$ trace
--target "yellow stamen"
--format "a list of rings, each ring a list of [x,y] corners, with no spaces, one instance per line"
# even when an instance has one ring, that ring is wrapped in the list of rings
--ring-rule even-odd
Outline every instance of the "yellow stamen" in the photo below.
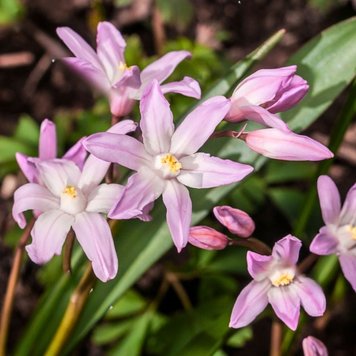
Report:
[[[356,240],[356,226],[351,225],[347,225],[346,228],[346,229],[351,235],[351,239]]]
[[[164,165],[168,166],[169,170],[173,173],[177,173],[182,167],[181,163],[180,163],[174,155],[170,154],[166,154],[165,156],[161,158],[161,163]]]
[[[63,192],[65,194],[72,198],[76,198],[77,196],[77,191],[75,187],[70,185],[66,187]]]
[[[126,63],[122,62],[120,62],[118,66],[118,67],[120,71],[124,71],[130,68],[130,67],[127,66]]]
[[[279,275],[279,276],[271,281],[273,285],[277,287],[289,285],[293,280],[294,279],[294,275],[292,273],[286,272]]]

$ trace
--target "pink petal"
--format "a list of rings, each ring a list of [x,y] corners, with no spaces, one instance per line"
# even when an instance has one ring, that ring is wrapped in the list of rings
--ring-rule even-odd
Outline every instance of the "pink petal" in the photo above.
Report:
[[[213,212],[217,220],[223,225],[232,233],[237,235],[241,237],[248,237],[252,234],[255,229],[255,224],[251,217],[245,212],[239,209],[236,209],[229,206],[217,206],[213,208]]]
[[[180,81],[176,82],[172,82],[165,84],[161,85],[161,90],[163,94],[170,93],[177,93],[190,97],[197,99],[201,99],[201,91],[200,86],[198,82],[192,78],[186,76]]]
[[[302,305],[305,310],[309,315],[314,317],[321,316],[324,314],[326,306],[326,299],[322,289],[316,282],[309,278],[302,276],[298,276],[293,283],[296,288],[298,294]]]
[[[155,79],[146,89],[140,103],[141,120],[140,125],[142,132],[145,148],[147,152],[153,155],[169,152],[171,139],[174,129],[173,120],[173,116],[168,102],[163,95],[160,89],[158,82]]]
[[[233,328],[240,328],[246,326],[252,322],[265,308],[268,304],[267,293],[270,287],[270,282],[267,280],[260,282],[252,281],[243,289],[237,298],[233,308],[230,320],[229,326]]]
[[[57,157],[57,142],[56,127],[54,123],[47,119],[42,122],[40,130],[39,149],[39,158],[42,160],[46,160],[53,159]]]
[[[350,254],[342,253],[344,254],[340,254],[339,259],[340,264],[344,275],[347,280],[348,280],[355,292],[356,292],[356,256]]]
[[[301,241],[295,237],[289,234],[280,240],[276,242],[273,248],[272,255],[275,259],[288,262],[292,265],[294,265],[297,263],[299,256],[299,252],[302,245]]]
[[[44,187],[38,184],[33,183],[29,183],[20,187],[15,191],[14,196],[14,202],[12,212],[13,217],[20,227],[24,228],[26,224],[26,221],[22,212],[29,210],[36,210],[42,212],[46,212],[46,211],[59,208],[59,199],[52,195],[50,191]]]
[[[277,315],[288,327],[294,331],[297,328],[299,319],[300,311],[300,299],[298,295],[293,287],[293,283],[292,285],[281,287],[273,287],[269,290],[268,295],[268,300]]]
[[[226,235],[219,232],[212,228],[205,226],[197,226],[190,228],[189,233],[188,242],[193,245],[199,248],[209,250],[220,250],[224,249],[227,245],[229,241]]]
[[[29,182],[37,182],[37,170],[34,163],[30,162],[28,159],[29,157],[21,153],[16,153],[16,160],[21,170]]]
[[[62,247],[68,233],[74,220],[73,216],[64,213],[60,210],[50,210],[40,215],[36,221],[34,227],[31,232],[32,238],[32,243],[26,247],[29,256],[32,261],[38,264],[43,264],[47,262],[55,255],[60,255],[61,253]]]
[[[125,119],[127,120],[122,120],[116,124],[110,127],[107,132],[117,134],[122,134],[122,135],[135,131],[137,127],[137,123],[136,123],[132,120],[131,120]]]
[[[68,57],[66,58],[62,58],[62,60],[68,67],[74,71],[78,72],[82,77],[92,85],[103,93],[106,94],[110,91],[110,83],[105,73],[92,64],[92,63],[80,58],[72,57]]]
[[[316,338],[312,336],[307,336],[309,337],[304,338],[302,342],[304,356],[328,356],[328,352],[326,347],[321,341]]]
[[[191,58],[191,54],[187,51],[173,51],[166,54],[146,67],[146,68],[142,70],[141,75],[141,80],[144,86],[148,85],[148,84],[155,79],[160,83],[161,83],[172,74],[175,69],[180,62],[187,58]]]
[[[82,170],[84,163],[85,160],[87,156],[87,152],[83,146],[83,142],[85,138],[83,138],[78,141],[64,154],[63,159],[66,159],[72,161]]]
[[[56,31],[58,36],[60,37],[65,44],[72,52],[75,56],[79,59],[85,60],[98,70],[103,70],[102,66],[93,48],[89,46],[87,42],[79,35],[70,28],[66,27],[59,27]]]
[[[91,212],[102,213],[107,214],[118,200],[123,189],[123,186],[116,184],[101,184],[92,191],[88,197],[88,204],[85,211]]]
[[[185,247],[188,241],[189,229],[191,223],[192,211],[192,203],[190,198],[188,189],[173,179],[168,181],[162,196],[164,205],[166,206],[167,212],[167,222],[174,243],[179,253],[184,247]]]
[[[162,193],[164,188],[165,182],[159,178],[152,172],[148,170],[143,170],[131,176],[120,197],[116,205],[111,210],[109,213],[109,217],[115,219],[129,219],[137,217],[140,218],[142,214],[145,216],[147,212],[147,206],[158,198]]]
[[[124,54],[126,43],[120,32],[109,22],[99,22],[97,29],[97,54],[109,78],[114,78],[119,70],[120,63],[125,63]]]
[[[339,223],[340,225],[349,224],[355,226],[356,222],[356,182],[349,190],[345,199],[342,210],[340,215],[340,219]]]
[[[59,197],[67,185],[72,185],[77,186],[81,173],[79,169],[74,162],[66,160],[60,159],[55,160],[38,162],[37,166],[39,173],[40,178],[44,184],[54,195]]]
[[[315,254],[320,255],[328,255],[336,253],[339,244],[338,240],[331,232],[328,227],[324,226],[320,230],[313,240],[310,245],[310,251]]]
[[[247,105],[241,106],[236,103],[232,102],[231,108],[225,120],[231,122],[240,122],[244,120],[251,120],[268,127],[270,127],[284,131],[288,132],[290,131],[287,125],[281,118],[274,114],[272,114],[265,109],[259,106]]]
[[[259,281],[265,278],[270,266],[272,261],[273,261],[273,257],[271,256],[260,255],[260,254],[251,251],[247,251],[247,266],[249,274],[256,280]]]
[[[123,85],[118,88],[112,88],[109,95],[110,109],[111,113],[115,116],[121,118],[125,116],[130,114],[134,106],[135,102],[134,97],[131,93],[135,93],[137,90],[132,90],[124,85]]]
[[[199,153],[179,159],[182,165],[182,169],[177,179],[181,183],[189,187],[198,188],[209,188],[234,183],[241,180],[253,171],[253,167],[226,159],[222,159],[203,153]]]
[[[323,175],[318,178],[317,185],[318,192],[319,198],[323,219],[326,224],[333,224],[337,223],[340,214],[341,206],[341,202],[339,193],[337,188],[335,184],[329,176]]]
[[[89,260],[92,261],[92,265],[94,273],[101,281],[105,282],[115,277],[118,270],[118,261],[114,243],[110,228],[105,218],[101,215],[97,213],[91,213],[83,212],[83,213],[76,215],[74,224],[73,225],[73,229],[80,244]]]
[[[230,101],[220,95],[207,100],[192,111],[178,127],[172,137],[171,152],[178,155],[184,154],[185,155],[189,155],[195,153],[208,139],[214,131],[216,127],[226,115],[230,107]]]
[[[148,155],[142,143],[135,139],[129,136],[105,132],[106,133],[99,133],[89,136],[83,143],[86,149],[96,157],[105,161],[117,163],[132,170],[139,170],[142,166],[151,166],[151,156]]]
[[[328,148],[314,140],[306,136],[296,134],[292,132],[288,132],[272,128],[268,129],[257,130],[247,133],[246,138],[246,143],[249,148],[267,157],[284,160],[301,161],[317,161],[332,158],[333,154]]]

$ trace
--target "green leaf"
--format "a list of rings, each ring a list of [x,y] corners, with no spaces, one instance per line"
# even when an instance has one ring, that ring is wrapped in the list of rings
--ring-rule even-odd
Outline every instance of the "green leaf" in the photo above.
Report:
[[[0,25],[7,24],[14,22],[19,19],[23,12],[23,6],[20,1],[16,0],[1,0],[0,3]]]
[[[39,129],[38,125],[34,119],[27,115],[23,115],[20,119],[15,131],[14,138],[15,138],[19,141],[21,141],[34,146],[32,147],[37,148],[39,139]]]
[[[92,340],[95,344],[100,345],[104,345],[112,342],[122,337],[130,331],[135,323],[135,319],[131,319],[127,320],[123,320],[119,322],[113,323],[109,323],[97,326],[94,330]]]
[[[227,346],[229,346],[235,348],[240,348],[242,347],[249,341],[253,338],[253,333],[251,327],[246,327],[239,330],[232,335],[227,341]]]
[[[311,40],[294,55],[288,60],[288,64],[294,64],[298,65],[298,74],[308,81],[310,87],[309,92],[302,102],[293,109],[283,113],[281,116],[289,125],[291,129],[300,131],[306,128],[328,108],[339,94],[349,85],[355,75],[356,51],[356,17],[339,23],[329,28]]]
[[[25,143],[14,138],[4,137],[5,136],[0,136],[0,163],[14,162],[15,160],[15,155],[18,151],[19,152],[29,155],[35,155],[34,149],[32,146]]]

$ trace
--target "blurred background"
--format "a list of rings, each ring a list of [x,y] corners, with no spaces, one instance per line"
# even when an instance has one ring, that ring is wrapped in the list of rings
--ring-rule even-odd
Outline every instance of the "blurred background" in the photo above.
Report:
[[[160,55],[170,50],[186,49],[192,52],[194,58],[181,64],[173,75],[176,79],[188,74],[199,81],[203,91],[228,70],[233,63],[242,58],[279,29],[284,28],[288,31],[283,40],[258,67],[272,68],[283,65],[289,56],[319,32],[335,23],[355,15],[356,2],[344,0],[118,0],[88,0],[0,0],[0,177],[1,181],[0,202],[0,235],[13,226],[8,218],[11,207],[11,197],[14,190],[24,179],[16,173],[15,151],[36,155],[38,125],[45,117],[55,120],[58,130],[60,151],[83,135],[107,128],[109,113],[106,101],[98,96],[83,80],[63,66],[58,59],[70,54],[54,32],[58,26],[69,26],[84,37],[95,49],[95,35],[97,23],[103,20],[111,21],[123,34],[128,42],[127,64],[138,64],[142,68]],[[265,191],[262,180],[256,175],[242,191],[246,194],[238,197],[239,207],[257,216],[257,233],[261,238],[274,220],[280,223],[274,227],[274,237],[286,230],[295,217],[295,212],[302,203],[293,183],[287,183],[283,190]],[[10,343],[14,344],[19,335],[16,331],[29,317],[46,282],[46,274],[36,278],[38,268],[32,264],[26,264],[18,287]],[[350,355],[355,351],[354,330],[355,322],[349,321],[355,310],[355,302],[347,302],[355,296],[349,293],[344,301],[349,307],[340,307],[331,317],[321,329],[324,334],[333,333],[332,347],[339,352],[331,355]],[[356,149],[356,126],[355,121],[348,130],[331,172],[343,195],[355,181]],[[321,118],[308,129],[307,134],[327,145],[331,127],[347,97],[342,94]],[[2,299],[18,234],[13,231],[0,241],[0,301]],[[167,257],[143,276],[137,286],[145,297],[158,288],[157,280],[162,273],[162,263],[167,263]],[[173,109],[178,115],[193,103],[193,99],[174,96],[171,101]],[[179,298],[172,292],[162,302],[163,313],[170,313],[180,306]],[[102,354],[106,344],[100,342],[100,333],[99,342],[87,340],[81,350],[91,350],[92,354]],[[281,166],[277,164],[260,173],[268,176],[272,185],[280,183],[273,172]],[[303,164],[301,178],[309,178],[316,169]],[[256,324],[256,329],[262,341],[264,328],[268,325],[265,320]],[[186,282],[185,287],[194,292],[194,280]],[[285,199],[293,200],[295,204],[286,210]],[[304,191],[302,179],[297,185],[298,191]],[[187,261],[184,256],[175,261],[179,264]],[[336,331],[342,325],[344,336]],[[265,348],[255,346],[262,355]],[[253,344],[248,350],[247,354],[253,354]],[[251,334],[245,334],[247,343]]]

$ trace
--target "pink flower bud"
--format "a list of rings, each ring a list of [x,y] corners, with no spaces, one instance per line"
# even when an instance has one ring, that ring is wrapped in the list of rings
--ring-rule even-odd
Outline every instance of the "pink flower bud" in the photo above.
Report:
[[[232,233],[245,238],[249,237],[253,232],[255,228],[254,222],[250,216],[245,212],[241,210],[233,208],[229,206],[218,206],[213,209],[214,214],[218,221],[222,224]]]
[[[328,352],[326,347],[321,341],[316,338],[312,336],[307,336],[309,337],[304,338],[302,344],[303,348],[304,356],[328,356]]]
[[[227,236],[219,232],[212,228],[205,226],[197,226],[190,228],[189,235],[188,239],[189,243],[199,248],[210,250],[220,250],[224,249],[227,245],[229,240],[228,240]]]

